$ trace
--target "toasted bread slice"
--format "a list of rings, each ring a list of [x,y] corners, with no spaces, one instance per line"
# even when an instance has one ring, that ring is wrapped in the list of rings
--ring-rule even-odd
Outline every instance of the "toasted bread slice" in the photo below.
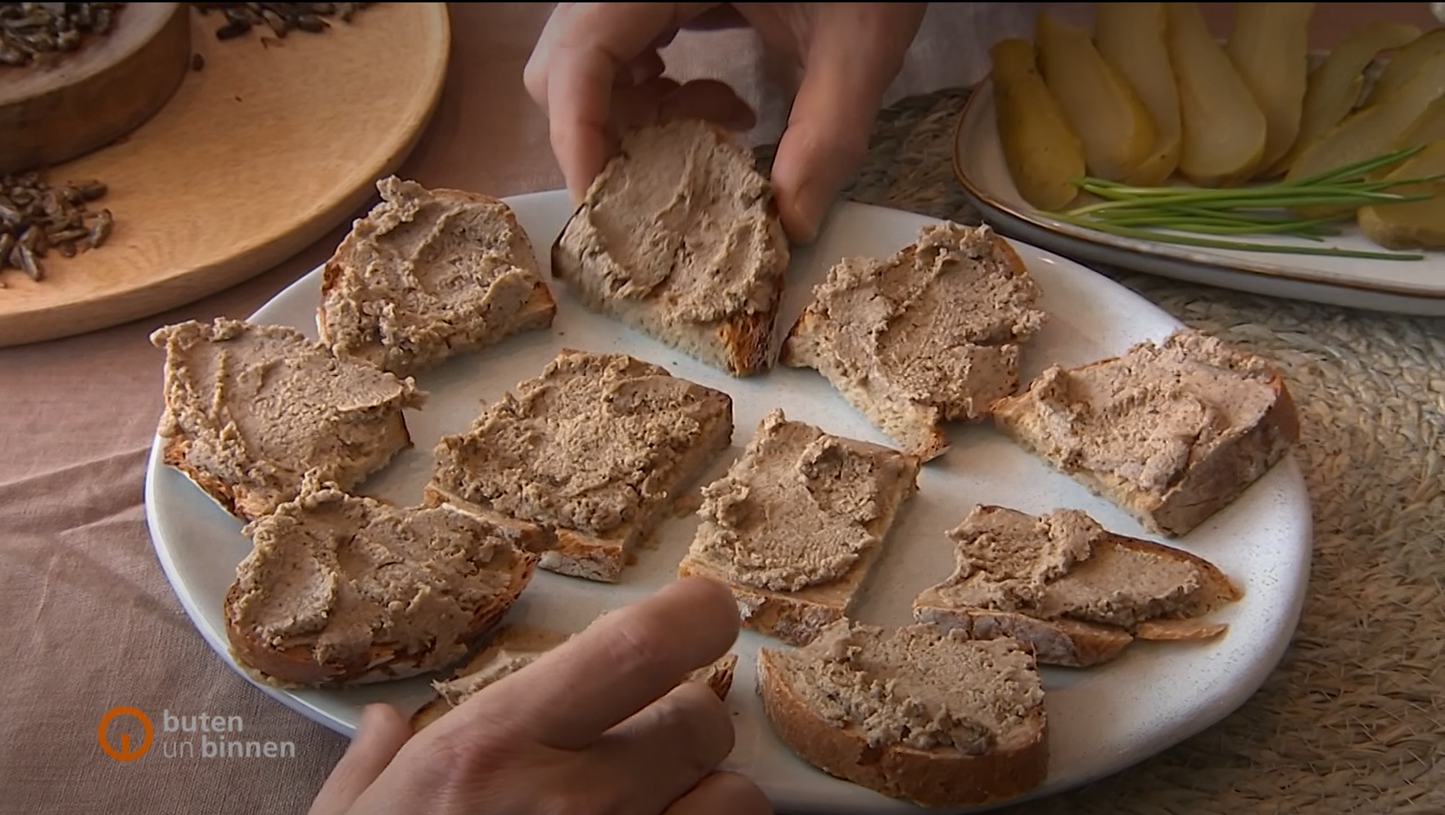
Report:
[[[1161,343],[1138,343],[1121,356],[1070,369],[1052,366],[1035,379],[1023,393],[995,402],[992,415],[998,427],[1032,453],[1131,514],[1151,532],[1180,537],[1229,504],[1284,456],[1299,434],[1293,401],[1279,373],[1263,359],[1193,330],[1181,329]]]
[[[399,679],[447,667],[461,660],[497,625],[531,580],[537,557],[520,547],[526,543],[468,514],[448,507],[399,509],[365,497],[353,496],[309,478],[298,497],[245,528],[254,550],[237,568],[237,577],[225,598],[226,631],[234,657],[261,680],[281,686],[328,687]]]
[[[542,530],[550,540],[539,549],[542,569],[601,582],[617,582],[632,550],[671,510],[671,501],[691,484],[732,441],[732,401],[727,394],[671,375],[661,367],[627,356],[563,350],[538,377],[527,381],[487,408],[465,433],[443,437],[436,447],[436,471],[425,492],[428,503],[449,503],[483,517]]]
[[[801,650],[760,648],[757,667],[758,687],[765,713],[777,734],[803,759],[826,772],[879,793],[933,808],[981,805],[1014,798],[1042,784],[1048,771],[1047,720],[1042,686],[1032,657],[1018,642],[1005,638],[977,642],[921,624],[891,631],[839,619]]]
[[[1045,314],[1033,306],[1041,292],[1012,247],[987,226],[969,227],[946,222],[921,228],[917,241],[887,259],[846,258],[831,269],[826,281],[815,288],[814,299],[799,316],[782,347],[782,364],[817,369],[851,404],[906,451],[927,462],[947,450],[944,421],[983,418],[993,400],[1012,394],[1017,386],[1020,347],[1044,322]]]
[[[538,627],[507,627],[495,633],[487,645],[447,679],[432,683],[438,695],[417,710],[410,720],[414,732],[418,732],[483,689],[529,665],[539,657],[569,639],[570,635]],[[720,698],[725,701],[731,687],[738,656],[730,653],[711,664],[688,674],[684,681],[702,682]]]
[[[218,317],[212,324],[189,322],[160,328],[151,335],[152,343],[166,350],[164,383],[165,405],[158,432],[163,442],[163,462],[180,470],[226,510],[244,521],[259,518],[297,495],[304,476],[312,470],[321,479],[349,490],[412,444],[402,410],[422,406],[426,397],[409,378],[401,379],[358,361],[336,358],[326,347],[287,327],[255,325]]]
[[[735,594],[744,626],[793,644],[807,643],[825,626],[845,616],[864,586],[885,546],[885,539],[902,504],[917,491],[918,459],[883,446],[832,435],[805,423],[787,420],[782,410],[774,410],[764,418],[742,456],[733,463],[725,477],[703,488],[704,501],[698,513],[703,520],[687,555],[679,565],[679,576],[703,575],[728,584]]]
[[[322,340],[339,356],[355,357],[402,376],[416,373],[456,354],[490,346],[517,332],[551,327],[556,305],[540,274],[533,246],[507,203],[483,195],[447,189],[427,190],[419,184],[392,176],[377,182],[382,201],[357,221],[324,267],[317,323]]]
[[[947,580],[922,592],[913,604],[915,619],[947,629],[960,629],[977,639],[1006,635],[1026,643],[1040,663],[1084,667],[1113,659],[1134,639],[1207,639],[1223,633],[1228,626],[1195,619],[1243,595],[1216,566],[1193,554],[1161,544],[1108,532],[1084,512],[1067,508],[1037,517],[1004,507],[979,505],[947,536],[955,543],[956,570]]]
[[[620,154],[605,167],[551,249],[551,274],[568,283],[581,303],[737,377],[760,373],[771,368],[773,330],[790,251],[767,179],[756,171],[752,154],[726,131],[703,121],[683,120],[637,130],[623,138]]]

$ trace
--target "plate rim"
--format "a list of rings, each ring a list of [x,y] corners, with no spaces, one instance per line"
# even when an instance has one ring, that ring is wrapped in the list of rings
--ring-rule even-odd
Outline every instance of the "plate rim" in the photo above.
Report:
[[[1070,778],[1044,784],[1020,796],[978,807],[937,810],[941,815],[982,812],[1068,792],[1127,769],[1182,742],[1215,725],[1239,709],[1272,676],[1292,644],[1308,593],[1313,557],[1313,522],[1311,501],[1297,454],[1292,450],[1274,467],[1286,469],[1286,477],[1297,486],[1299,499],[1288,502],[1289,527],[1304,543],[1288,585],[1297,588],[1283,614],[1271,621],[1277,632],[1272,632],[1267,649],[1261,649],[1235,673],[1237,680],[1226,685],[1226,691],[1189,717],[1186,724],[1160,725],[1150,734],[1156,743],[1143,738],[1129,739],[1129,747]],[[355,724],[309,701],[306,696],[327,690],[278,688],[259,681],[236,661],[222,632],[211,631],[189,583],[181,579],[180,569],[171,544],[158,531],[165,525],[158,507],[158,489],[167,468],[163,461],[163,443],[158,434],[152,440],[144,487],[145,513],[150,541],[172,590],[194,629],[235,674],[268,696],[312,722],[351,739],[355,734]],[[1123,296],[1163,315],[1174,330],[1185,324],[1136,292],[1068,257],[1009,236],[1008,241],[1046,260],[1070,269],[1070,273],[1088,273]],[[286,285],[245,317],[251,321],[294,291],[311,286],[323,267],[319,265]],[[548,190],[505,197],[500,200],[515,208],[526,203],[566,197],[565,190]],[[903,802],[886,799],[874,807],[862,803],[841,807],[837,812],[910,812]],[[847,201],[841,207],[900,214],[937,223],[946,219],[878,205]],[[802,803],[805,812],[821,803]],[[197,501],[206,498],[197,491]]]
[[[950,147],[950,162],[954,176],[970,199],[982,209],[990,209],[1052,235],[1091,244],[1127,254],[1159,259],[1205,271],[1251,274],[1261,278],[1308,284],[1349,291],[1375,293],[1426,301],[1445,301],[1445,287],[1421,290],[1388,283],[1374,285],[1355,280],[1321,277],[1288,267],[1242,259],[1233,260],[1227,256],[1206,250],[1191,252],[1173,245],[1119,237],[1042,218],[1031,208],[1027,212],[998,200],[965,172],[961,155],[965,126],[980,115],[977,110],[994,98],[992,78],[990,74],[974,85],[955,120]],[[1220,260],[1202,260],[1201,255]],[[1136,266],[1139,271],[1149,271]]]

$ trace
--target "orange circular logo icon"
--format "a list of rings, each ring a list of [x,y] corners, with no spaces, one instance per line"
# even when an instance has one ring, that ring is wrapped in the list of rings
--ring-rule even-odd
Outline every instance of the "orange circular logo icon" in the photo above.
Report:
[[[153,725],[147,715],[137,708],[128,706],[118,706],[106,712],[99,722],[98,731],[98,740],[101,747],[106,753],[116,760],[126,762],[139,758],[147,752],[153,740]],[[121,734],[119,748],[111,744],[107,737],[107,729],[112,720],[122,716],[130,716],[139,721],[143,730],[143,736],[140,745],[132,747],[130,733]]]

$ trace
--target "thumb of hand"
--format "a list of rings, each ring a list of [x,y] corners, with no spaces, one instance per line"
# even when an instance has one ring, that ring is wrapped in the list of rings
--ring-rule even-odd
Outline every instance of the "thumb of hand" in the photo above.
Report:
[[[411,735],[411,728],[399,711],[389,705],[375,704],[366,708],[356,737],[323,786],[309,811],[309,815],[344,815],[389,764]]]

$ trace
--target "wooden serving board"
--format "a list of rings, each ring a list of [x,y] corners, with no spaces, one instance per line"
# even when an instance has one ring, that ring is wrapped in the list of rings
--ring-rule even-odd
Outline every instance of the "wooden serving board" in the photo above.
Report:
[[[9,137],[0,142],[0,172],[23,171],[35,167],[56,164],[85,154],[140,126],[165,105],[186,76],[191,57],[189,7],[181,3],[131,3],[121,9],[108,35],[93,38],[55,64],[0,69],[0,130]]]
[[[262,39],[263,27],[240,39],[218,42],[213,31],[224,22],[219,15],[190,13],[192,49],[203,57],[204,69],[189,73],[164,109],[119,142],[51,169],[47,178],[55,182],[99,179],[109,186],[109,194],[89,207],[111,209],[116,224],[104,247],[66,259],[53,252],[45,261],[46,278],[37,284],[15,269],[0,274],[0,347],[78,334],[152,315],[219,291],[271,268],[321,237],[374,195],[374,181],[394,170],[416,143],[440,97],[450,45],[450,32],[445,3],[381,3],[359,11],[349,25],[332,18],[333,30],[320,34],[293,32],[283,40]]]

